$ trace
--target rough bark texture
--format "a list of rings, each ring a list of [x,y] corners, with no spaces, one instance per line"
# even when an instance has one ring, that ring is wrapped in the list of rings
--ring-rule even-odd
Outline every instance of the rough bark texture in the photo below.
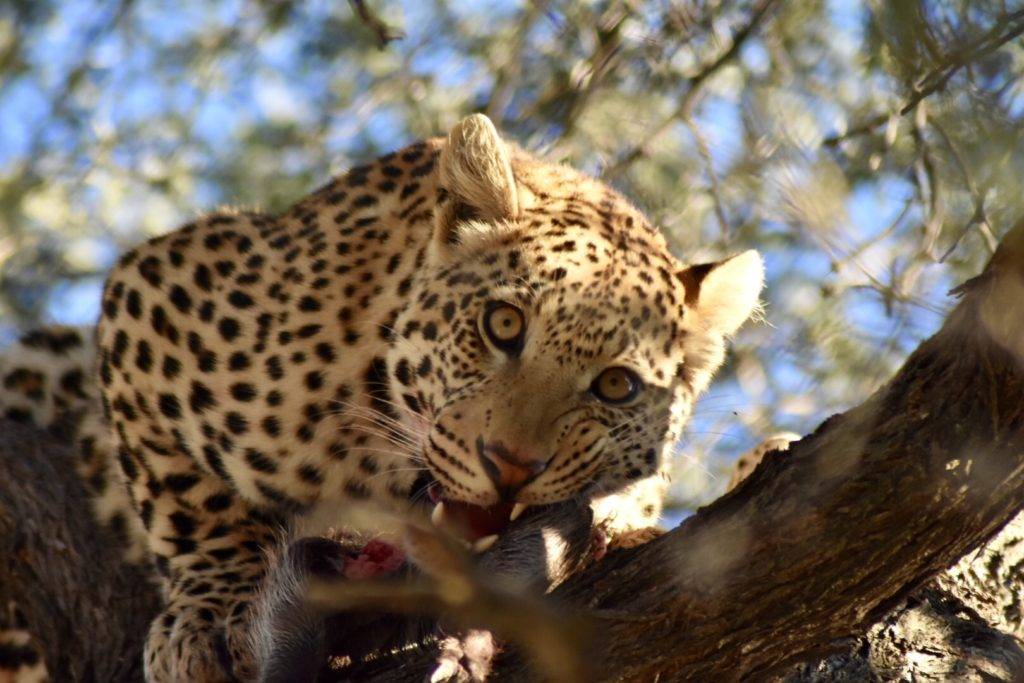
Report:
[[[74,475],[73,448],[48,433],[9,421],[0,421],[0,609],[16,603],[34,636],[43,644],[47,669],[54,681],[126,681],[143,679],[141,649],[148,626],[158,607],[158,593],[142,572],[119,561],[118,543],[93,521],[81,482]]]
[[[980,551],[970,553],[952,568],[915,593],[853,642],[844,653],[833,655],[817,662],[801,664],[781,679],[787,683],[815,683],[867,681],[1017,681],[1024,678],[1024,649],[1020,640],[1024,635],[1021,620],[1020,601],[1024,591],[1024,515],[1019,515]]]
[[[1024,224],[1009,234],[986,271],[963,288],[964,297],[939,333],[919,347],[893,379],[860,406],[833,417],[783,455],[769,455],[746,481],[669,533],[638,548],[614,552],[570,578],[551,594],[565,609],[590,616],[594,638],[584,654],[594,679],[724,680],[794,676],[794,680],[831,680],[845,672],[854,679],[899,677],[921,664],[922,654],[943,662],[921,676],[1024,679],[1019,641],[1021,572],[1015,530],[992,555],[969,555],[996,535],[1024,505]],[[150,612],[117,591],[119,572],[93,543],[98,532],[86,524],[81,494],[62,472],[59,449],[7,428],[0,440],[0,597],[17,596],[63,647],[51,656],[59,671],[81,672],[60,661],[69,648],[121,662],[127,675],[137,673],[125,662]],[[418,680],[435,665],[437,652],[424,648],[377,660],[376,674],[387,680]],[[493,663],[497,679],[532,680],[526,660],[510,648]],[[793,669],[794,664],[837,653],[819,664]],[[959,566],[926,586],[927,582],[966,556]],[[27,558],[22,564],[10,561],[15,552]]]

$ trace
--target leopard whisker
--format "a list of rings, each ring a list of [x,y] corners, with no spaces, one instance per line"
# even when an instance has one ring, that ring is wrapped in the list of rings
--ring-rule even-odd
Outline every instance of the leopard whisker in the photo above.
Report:
[[[393,438],[393,436],[382,430],[378,430],[361,425],[346,425],[340,429],[366,434],[380,439],[385,442],[398,448],[404,448],[413,451],[419,449],[422,444],[418,442],[408,441]]]
[[[373,416],[359,413],[348,412],[336,414],[349,419],[340,423],[339,429],[345,429],[360,426],[377,429],[388,432],[393,439],[406,441],[412,444],[418,443],[420,439],[420,434],[401,424],[379,421]]]
[[[377,327],[391,333],[395,339],[399,339],[409,343],[412,347],[421,352],[428,353],[431,351],[424,346],[419,341],[415,340],[409,336],[400,332],[395,328],[384,323],[375,323]]]
[[[404,452],[400,449],[395,449],[393,450],[385,448],[370,447],[359,446],[350,450],[357,452],[378,453],[393,456],[397,455],[411,460],[418,461],[422,461],[422,456],[416,453],[410,452]]]
[[[640,414],[635,416],[634,416],[609,428],[609,436],[618,436],[627,428],[644,421],[650,417],[645,414]]]
[[[388,414],[373,407],[360,404],[349,401],[344,401],[335,399],[330,402],[343,407],[346,411],[372,417],[383,422],[395,423],[407,428],[409,427],[394,416]],[[378,398],[374,401],[381,401],[393,406],[407,411],[414,415],[411,410],[406,407],[387,400]]]
[[[381,403],[392,406],[394,408],[402,411],[415,419],[424,419],[424,415],[413,410],[408,406],[404,404],[396,402],[392,400],[381,397],[376,397],[374,400]]]
[[[401,472],[418,472],[427,471],[427,467],[419,466],[417,467],[387,468],[366,478],[364,481],[370,481],[382,476],[389,474]]]
[[[422,437],[418,434],[412,434],[396,430],[390,426],[386,425],[381,425],[369,421],[365,422],[345,422],[337,426],[337,432],[361,431],[383,439],[391,443],[400,443],[415,448],[419,447],[422,442]]]
[[[403,422],[378,410],[357,404],[334,401],[343,407],[344,411],[338,411],[336,414],[352,417],[361,418],[369,422],[392,429],[407,437],[415,439],[420,437],[416,430]]]

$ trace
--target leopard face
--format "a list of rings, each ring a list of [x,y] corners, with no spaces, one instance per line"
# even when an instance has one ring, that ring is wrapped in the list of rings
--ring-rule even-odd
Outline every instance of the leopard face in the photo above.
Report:
[[[503,143],[483,121],[480,130],[453,131],[447,150],[473,148],[468,155],[443,154],[440,167],[445,187],[435,212],[435,237],[406,305],[393,326],[391,393],[399,407],[413,459],[433,476],[445,499],[479,506],[547,504],[582,494],[608,494],[662,475],[694,400],[723,359],[724,341],[755,309],[762,282],[761,259],[752,251],[721,263],[684,267],[668,251],[664,242],[635,208],[608,188],[579,175],[554,183]]]

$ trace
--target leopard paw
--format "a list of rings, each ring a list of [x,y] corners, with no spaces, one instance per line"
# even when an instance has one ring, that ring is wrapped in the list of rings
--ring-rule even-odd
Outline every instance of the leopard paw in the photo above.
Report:
[[[145,650],[145,673],[147,681],[195,681],[203,683],[236,683],[255,679],[257,675],[244,629],[245,621],[224,622],[210,606],[195,605],[179,606],[173,604],[152,622]]]

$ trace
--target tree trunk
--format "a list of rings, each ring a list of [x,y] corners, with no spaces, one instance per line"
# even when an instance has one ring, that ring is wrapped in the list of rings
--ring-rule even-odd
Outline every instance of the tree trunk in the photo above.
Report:
[[[830,419],[784,454],[769,454],[746,481],[662,537],[638,547],[614,552],[581,570],[553,591],[552,598],[566,611],[589,618],[591,639],[583,654],[594,680],[725,680],[778,677],[801,681],[872,677],[885,680],[914,670],[922,676],[1024,679],[1024,654],[1019,645],[1021,584],[1019,527],[1011,527],[982,553],[975,553],[1024,508],[1024,223],[1009,233],[984,273],[960,288],[963,298],[940,331],[914,352],[896,376],[863,404]],[[61,645],[46,660],[58,677],[80,678],[86,665],[99,680],[137,675],[138,645],[152,610],[152,592],[142,595],[140,579],[115,565],[88,521],[66,450],[26,430],[5,426],[0,446],[0,598],[16,597],[44,640]],[[418,680],[435,665],[435,651],[420,647],[377,661],[376,673],[385,680]],[[502,652],[492,666],[498,679],[531,680],[528,662],[515,648]]]

